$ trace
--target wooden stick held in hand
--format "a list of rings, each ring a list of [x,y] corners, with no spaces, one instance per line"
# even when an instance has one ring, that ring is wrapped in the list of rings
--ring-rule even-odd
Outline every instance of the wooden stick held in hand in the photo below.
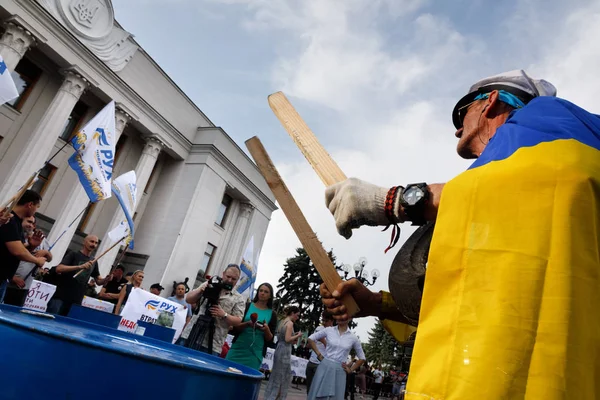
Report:
[[[333,291],[342,281],[328,255],[304,216],[298,205],[279,174],[265,149],[260,141],[257,137],[253,137],[245,142],[247,147],[256,163],[260,171],[276,198],[285,215],[321,277],[328,288]],[[354,315],[359,311],[359,307],[351,296],[345,296],[342,301],[350,315]]]
[[[125,239],[128,237],[126,236],[123,237],[123,238],[116,242],[109,248],[102,253],[91,261],[93,263],[92,264],[96,262],[106,254],[119,244]],[[75,278],[85,270],[82,269],[73,276],[73,278]]]

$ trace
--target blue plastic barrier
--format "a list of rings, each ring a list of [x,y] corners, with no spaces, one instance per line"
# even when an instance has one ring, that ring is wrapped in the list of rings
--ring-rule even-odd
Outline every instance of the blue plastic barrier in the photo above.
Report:
[[[58,316],[51,318],[23,313],[20,307],[0,305],[0,360],[0,375],[2,379],[1,398],[12,399],[32,398],[104,400],[108,398],[115,398],[115,386],[107,383],[106,377],[116,374],[127,379],[118,386],[117,398],[122,399],[226,399],[257,400],[263,376],[260,372],[210,355],[142,336],[138,336],[82,321]]]

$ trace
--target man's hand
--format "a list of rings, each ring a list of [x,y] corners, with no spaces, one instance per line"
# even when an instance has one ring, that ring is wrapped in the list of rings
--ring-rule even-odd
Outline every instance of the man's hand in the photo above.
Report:
[[[105,284],[113,280],[113,276],[114,277],[112,273],[108,275],[105,279]]]
[[[47,259],[50,258],[50,254],[48,250],[39,250],[32,254],[36,257],[42,257]]]
[[[348,239],[352,236],[352,230],[363,225],[376,226],[383,226],[388,225],[393,222],[400,222],[400,220],[395,221],[391,221],[386,217],[385,210],[385,203],[388,189],[370,184],[355,178],[349,178],[349,179],[331,186],[326,189],[325,195],[326,205],[335,218],[336,226],[339,234]],[[397,217],[398,207],[394,206],[396,211],[394,215]]]
[[[86,270],[90,268],[93,264],[92,261],[89,261],[85,263],[80,265],[80,269],[84,270],[84,269]]]
[[[323,283],[320,287],[320,293],[324,304],[327,309],[333,316],[337,320],[346,320],[351,317],[380,316],[381,302],[381,294],[372,292],[356,279],[341,282],[335,289],[332,294]],[[348,315],[346,308],[341,302],[341,298],[346,294],[350,294],[354,299],[361,310],[355,315]]]
[[[219,305],[216,305],[209,308],[210,312],[213,317],[223,318],[224,317],[226,313],[225,312]]]
[[[0,226],[5,224],[9,222],[12,217],[12,215],[6,207],[5,209],[0,212]]]
[[[32,235],[28,238],[28,243],[31,248],[34,249],[41,245],[42,242],[45,236],[41,230],[35,230]]]
[[[47,261],[45,257],[35,257],[36,260],[35,263],[40,268],[44,266],[46,262]]]
[[[16,286],[20,288],[24,288],[25,286],[25,281],[21,278],[15,275],[14,277],[13,275],[12,281]]]

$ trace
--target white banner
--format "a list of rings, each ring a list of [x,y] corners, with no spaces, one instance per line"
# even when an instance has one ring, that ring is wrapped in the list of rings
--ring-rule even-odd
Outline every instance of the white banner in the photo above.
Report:
[[[39,311],[45,312],[47,308],[48,301],[52,298],[56,290],[56,286],[46,283],[35,280],[33,280],[30,287],[29,291],[24,303],[23,308]]]
[[[291,365],[292,375],[297,377],[306,378],[305,372],[308,360],[291,355]],[[268,348],[261,364],[261,370],[267,370],[271,371],[273,367],[273,358],[275,349]]]
[[[84,296],[81,305],[84,307],[90,308],[109,313],[112,313],[114,309],[114,304],[107,301],[96,299],[92,297]]]
[[[139,320],[154,324],[159,318],[160,312],[167,312],[160,318],[172,323],[170,327],[176,331],[173,341],[173,344],[179,337],[185,324],[187,313],[187,309],[182,305],[153,294],[142,289],[132,288],[127,302],[120,315],[122,316],[118,329],[134,333],[136,331]]]

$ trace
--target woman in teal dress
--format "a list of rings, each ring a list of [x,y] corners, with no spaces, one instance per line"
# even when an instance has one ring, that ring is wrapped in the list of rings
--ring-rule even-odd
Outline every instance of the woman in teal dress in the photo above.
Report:
[[[273,287],[268,283],[264,283],[259,286],[253,301],[247,305],[243,320],[241,324],[234,328],[235,334],[231,349],[227,353],[226,359],[255,369],[259,371],[268,343],[273,342],[273,333],[276,329],[277,319],[276,313],[273,310]],[[252,314],[256,314],[255,324],[252,320]]]

